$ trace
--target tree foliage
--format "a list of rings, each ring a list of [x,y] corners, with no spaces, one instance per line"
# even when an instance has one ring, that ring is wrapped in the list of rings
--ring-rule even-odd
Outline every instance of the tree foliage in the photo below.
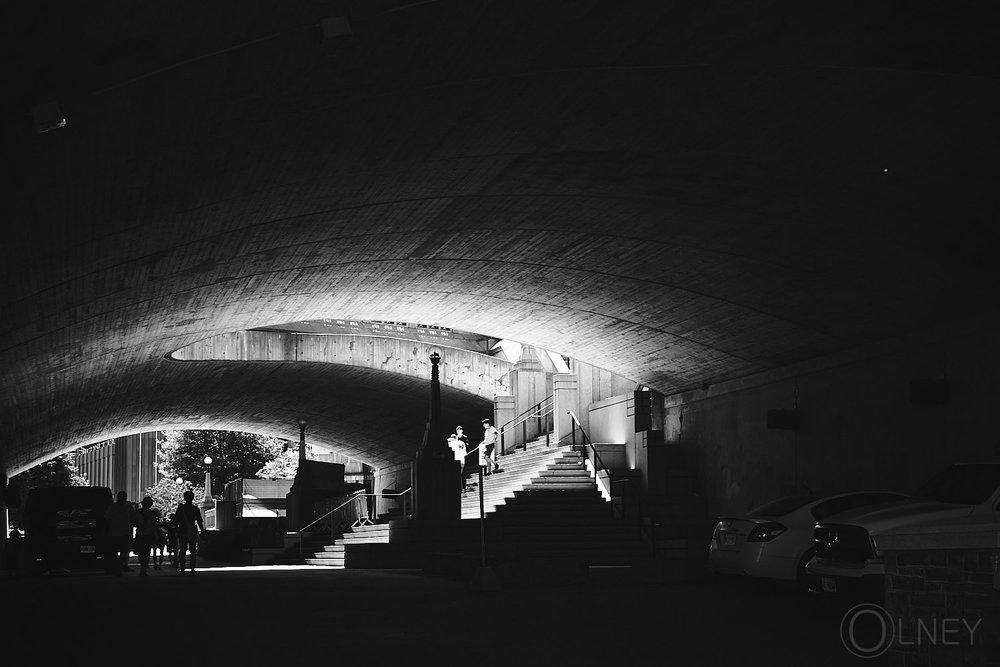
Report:
[[[183,503],[183,492],[188,489],[192,490],[195,495],[195,503],[200,503],[204,497],[204,485],[195,485],[179,484],[173,479],[163,477],[154,485],[145,489],[144,495],[153,498],[153,507],[160,511],[162,519],[166,520],[170,513],[174,512],[179,504]]]
[[[297,471],[299,458],[298,449],[291,448],[282,452],[274,459],[263,466],[256,474],[257,478],[270,480],[285,479],[293,479]]]
[[[161,457],[160,471],[166,480],[172,481],[179,477],[189,485],[204,484],[206,468],[210,471],[213,497],[221,497],[226,482],[241,478],[256,478],[258,471],[281,454],[287,445],[286,440],[243,432],[202,430],[164,431],[158,443]],[[203,460],[209,455],[212,461],[209,467]]]

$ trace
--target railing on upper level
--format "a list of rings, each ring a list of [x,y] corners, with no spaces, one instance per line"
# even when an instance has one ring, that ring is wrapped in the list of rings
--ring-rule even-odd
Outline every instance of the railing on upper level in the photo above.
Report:
[[[577,441],[576,432],[578,428],[581,434],[580,452],[594,469],[595,480],[599,485],[600,471],[607,471],[608,486],[607,490],[613,511],[618,508],[620,518],[625,518],[629,501],[634,497],[637,511],[637,521],[640,532],[644,539],[649,539],[653,554],[656,554],[656,541],[655,534],[647,534],[644,518],[641,489],[634,489],[634,478],[613,478],[611,469],[607,467],[601,458],[598,449],[595,445],[612,443],[593,443],[573,411],[566,411],[571,418],[573,423],[571,434],[572,449],[577,452]],[[617,484],[619,492],[614,492]],[[616,507],[616,498],[618,502]]]
[[[518,445],[516,441],[517,427],[521,426],[521,449],[526,449],[528,440],[528,425],[532,419],[536,420],[537,433],[545,432],[547,447],[550,443],[549,437],[551,429],[547,427],[548,417],[552,415],[554,407],[554,395],[550,394],[540,402],[523,411],[500,427],[500,440],[499,453],[504,456],[507,452],[507,437],[513,438],[514,442],[510,446],[511,452],[515,451]]]
[[[325,520],[329,521],[331,540],[336,533],[338,528],[348,524],[352,527],[375,524],[370,518],[367,506],[364,499],[368,497],[398,497],[402,499],[403,505],[403,517],[410,517],[407,508],[407,496],[412,491],[412,487],[397,493],[367,493],[361,490],[354,492],[332,509],[295,532],[298,538],[300,556],[303,552],[303,533],[314,526],[319,524]]]

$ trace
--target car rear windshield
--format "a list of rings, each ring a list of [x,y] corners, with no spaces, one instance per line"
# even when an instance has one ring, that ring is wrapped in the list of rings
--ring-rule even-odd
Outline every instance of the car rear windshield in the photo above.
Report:
[[[1000,463],[985,463],[983,464],[965,464],[955,465],[938,473],[913,494],[914,499],[956,504],[977,505],[987,501],[1000,485]]]
[[[780,498],[760,506],[748,512],[750,516],[782,516],[794,511],[805,505],[818,499],[818,497],[805,495],[807,496],[791,496]]]

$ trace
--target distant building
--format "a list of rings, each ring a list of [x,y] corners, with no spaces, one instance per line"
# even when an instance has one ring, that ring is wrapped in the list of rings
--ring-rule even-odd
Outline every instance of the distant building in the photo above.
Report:
[[[135,501],[140,500],[145,490],[156,483],[162,476],[157,469],[158,457],[157,442],[160,432],[156,431],[125,436],[90,446],[79,451],[76,456],[77,471],[86,476],[91,486],[107,486],[115,493],[122,490],[126,491],[129,499]]]

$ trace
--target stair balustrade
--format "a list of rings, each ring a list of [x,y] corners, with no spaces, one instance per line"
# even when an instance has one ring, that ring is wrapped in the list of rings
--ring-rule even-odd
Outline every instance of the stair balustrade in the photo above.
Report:
[[[647,534],[644,516],[641,490],[633,489],[630,495],[627,490],[633,486],[634,478],[614,478],[611,471],[604,463],[596,446],[598,444],[615,444],[613,443],[593,443],[590,439],[575,413],[571,410],[566,412],[571,418],[573,423],[571,431],[573,450],[577,449],[576,431],[578,427],[582,437],[581,441],[580,452],[590,463],[594,470],[595,481],[599,479],[598,473],[602,470],[608,470],[608,486],[607,491],[611,501],[613,511],[616,506],[615,501],[618,497],[620,508],[619,516],[624,520],[627,499],[634,494],[637,506],[637,523],[642,536],[649,539],[652,546],[652,550],[655,556],[656,550],[656,544],[655,535]],[[621,489],[616,497],[615,484]]]
[[[549,436],[551,429],[548,424],[548,417],[552,415],[554,408],[554,395],[550,394],[546,398],[517,415],[499,428],[500,436],[499,455],[506,455],[507,438],[513,438],[515,442],[511,443],[511,452],[516,451],[518,444],[516,438],[517,433],[516,428],[521,426],[521,448],[525,449],[529,441],[527,430],[528,423],[533,419],[537,420],[537,430],[539,434],[545,432],[546,446],[550,445]]]
[[[355,527],[375,524],[369,517],[367,507],[364,499],[368,497],[397,497],[402,499],[403,505],[403,516],[408,518],[407,503],[407,495],[412,491],[412,487],[397,493],[367,493],[359,490],[353,493],[334,508],[297,531],[300,556],[304,555],[303,532],[325,520],[329,521],[331,540],[336,533],[337,526],[345,524],[353,518],[350,526]]]

